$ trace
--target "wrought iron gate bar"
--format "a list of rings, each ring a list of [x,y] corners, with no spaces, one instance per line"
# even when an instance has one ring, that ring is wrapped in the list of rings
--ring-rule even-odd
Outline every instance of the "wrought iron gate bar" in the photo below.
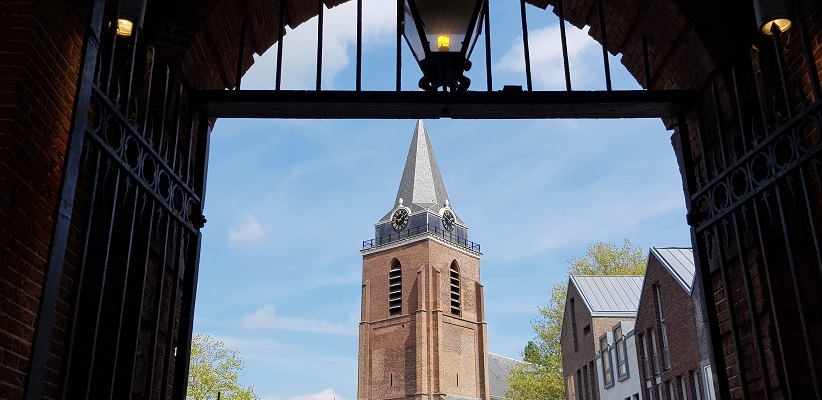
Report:
[[[407,119],[430,118],[483,119],[599,118],[659,118],[674,117],[681,113],[686,112],[694,97],[694,92],[681,90],[661,91],[550,91],[444,92],[326,91],[273,91],[269,90],[241,91],[203,90],[191,92],[191,100],[208,118],[301,118],[324,119]]]
[[[530,50],[529,46],[528,33],[527,16],[525,4],[526,0],[520,0],[521,25],[523,34],[522,38],[523,42],[524,56],[526,77],[527,89],[530,93],[533,89],[532,84],[531,68],[530,55]]]
[[[141,187],[155,197],[167,212],[171,214],[192,233],[199,232],[194,220],[187,220],[180,213],[187,212],[187,207],[192,201],[199,203],[200,199],[182,179],[167,164],[166,160],[159,157],[140,135],[136,133],[130,125],[125,124],[122,126],[130,130],[132,135],[128,138],[136,138],[145,148],[141,150],[149,152],[153,158],[152,161],[165,169],[167,176],[178,183],[169,189],[169,196],[173,196],[174,188],[179,188],[190,197],[182,199],[183,209],[179,211],[174,209],[173,205],[153,188],[151,183],[145,181],[138,173],[134,171],[132,166],[128,165],[125,160],[100,137],[93,132],[88,135],[106,152],[110,159],[115,161],[123,170],[127,171],[131,179],[139,183]],[[109,105],[111,104],[95,89],[94,91],[96,99]],[[118,118],[122,117],[117,109],[110,109],[106,111],[116,114]],[[125,146],[125,138],[123,144]]]
[[[708,206],[708,210],[692,210],[692,212],[707,212],[706,215],[691,214],[689,223],[697,227],[697,231],[702,231],[721,218],[737,206],[754,197],[778,179],[792,172],[798,166],[804,163],[822,152],[822,146],[814,146],[808,149],[802,149],[798,136],[798,129],[803,122],[809,121],[816,124],[818,130],[822,124],[822,101],[819,101],[788,121],[762,142],[731,165],[721,169],[717,176],[700,187],[689,200],[697,204],[702,200]],[[776,166],[773,161],[775,149],[779,141],[786,138],[792,139],[791,160],[781,166]],[[766,157],[769,169],[767,178],[755,182],[753,176],[754,163],[759,156]],[[732,192],[734,175],[740,171],[746,175],[748,186],[745,192],[739,195]],[[718,186],[724,186],[728,192],[727,195],[730,200],[726,205],[717,210],[713,205],[716,199],[712,196]]]

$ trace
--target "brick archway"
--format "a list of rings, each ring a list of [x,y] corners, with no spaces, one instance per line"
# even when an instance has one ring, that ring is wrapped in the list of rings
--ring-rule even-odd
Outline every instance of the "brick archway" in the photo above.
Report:
[[[111,228],[99,230],[95,192],[118,199],[119,175],[146,171],[142,162],[132,171],[124,151],[121,165],[105,164],[120,149],[103,134],[91,154],[82,133],[98,130],[100,115],[122,120],[120,128],[139,134],[170,123],[188,141],[190,161],[154,165],[172,175],[179,195],[158,192],[149,178],[140,190],[157,192],[156,208],[168,210],[160,219],[125,219],[146,257],[140,260],[158,277],[134,292],[163,300],[173,315],[161,318],[161,307],[151,314],[155,335],[144,341],[139,318],[124,354],[136,360],[147,352],[158,357],[126,365],[116,358],[108,366],[145,382],[137,397],[182,397],[186,371],[171,356],[178,345],[185,349],[190,328],[176,310],[193,309],[196,277],[199,213],[205,173],[208,120],[189,109],[185,89],[220,89],[233,87],[242,21],[249,21],[249,34],[243,50],[245,70],[253,63],[253,54],[267,51],[278,41],[280,2],[259,0],[184,0],[164,8],[159,0],[150,0],[144,37],[154,50],[138,57],[141,64],[155,63],[155,54],[179,75],[166,74],[166,86],[137,75],[136,81],[180,103],[173,120],[132,118],[129,99],[109,83],[96,82],[103,61],[91,56],[106,40],[94,23],[113,0],[71,0],[57,4],[44,0],[17,0],[0,6],[0,226],[3,296],[0,371],[0,391],[13,398],[70,398],[75,388],[66,389],[69,374],[81,369],[71,363],[72,354],[96,348],[96,342],[80,342],[75,327],[87,321],[95,329],[123,329],[117,324],[87,316],[79,305],[95,304],[81,288],[95,288],[94,270],[83,268],[89,258],[108,264],[109,251],[88,250],[89,238],[112,242]],[[603,3],[608,52],[622,55],[623,64],[644,88],[691,90],[699,94],[690,112],[664,122],[675,132],[672,139],[679,158],[692,232],[713,341],[722,397],[792,398],[812,393],[822,398],[822,349],[814,339],[822,333],[820,301],[814,287],[822,282],[822,258],[819,233],[822,228],[822,193],[819,175],[822,90],[819,83],[819,66],[822,59],[822,5],[811,0],[799,0],[799,27],[775,42],[756,33],[750,0],[715,3],[707,0],[607,0]],[[565,0],[565,18],[577,27],[591,26],[591,35],[600,42],[600,20],[595,1]],[[287,0],[287,25],[294,27],[317,15],[317,1]],[[172,135],[161,129],[156,143],[141,143],[141,154],[168,152]],[[88,376],[87,395],[93,379],[111,380],[110,396],[133,389],[111,376]],[[126,190],[127,200],[137,208],[139,196]],[[536,7],[546,8],[555,1],[529,0]],[[125,273],[123,288],[141,280]],[[118,170],[114,181],[98,180],[99,176]],[[164,335],[156,334],[159,325],[169,325]],[[644,60],[643,37],[648,46],[648,63]],[[151,233],[165,226],[168,236]],[[327,8],[345,1],[325,1]],[[104,344],[119,352],[119,344]]]

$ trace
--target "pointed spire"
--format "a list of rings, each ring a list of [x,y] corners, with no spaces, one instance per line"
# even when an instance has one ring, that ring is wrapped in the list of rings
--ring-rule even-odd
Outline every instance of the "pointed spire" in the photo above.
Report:
[[[412,214],[425,210],[438,214],[440,209],[447,206],[448,197],[425,124],[422,120],[418,120],[411,143],[394,205],[395,209],[402,201],[404,206],[410,208]],[[382,220],[388,219],[391,213],[390,211]]]

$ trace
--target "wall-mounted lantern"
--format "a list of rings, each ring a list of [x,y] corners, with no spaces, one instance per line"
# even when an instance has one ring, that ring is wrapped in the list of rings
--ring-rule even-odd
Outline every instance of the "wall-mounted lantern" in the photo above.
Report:
[[[147,0],[120,0],[118,7],[116,32],[118,36],[125,37],[131,37],[136,29],[141,29],[145,13]]]
[[[435,91],[441,87],[457,91],[465,91],[470,84],[470,80],[462,74],[471,68],[469,58],[479,35],[481,25],[478,21],[486,0],[405,0],[404,11],[403,34],[424,75],[419,82],[420,88],[429,91]]]
[[[766,35],[772,35],[772,29],[778,29],[780,33],[787,31],[791,27],[792,23],[791,19],[793,15],[791,4],[791,0],[753,0],[754,9],[757,25],[761,32]]]

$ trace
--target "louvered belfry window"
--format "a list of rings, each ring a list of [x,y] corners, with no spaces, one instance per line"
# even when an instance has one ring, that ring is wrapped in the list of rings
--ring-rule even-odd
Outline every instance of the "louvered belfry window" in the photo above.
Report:
[[[455,315],[460,315],[461,308],[460,307],[460,278],[458,269],[456,261],[451,263],[450,272],[451,303],[451,313]]]
[[[396,259],[394,259],[391,264],[389,275],[389,311],[390,315],[399,315],[402,311],[402,271],[400,262]]]

